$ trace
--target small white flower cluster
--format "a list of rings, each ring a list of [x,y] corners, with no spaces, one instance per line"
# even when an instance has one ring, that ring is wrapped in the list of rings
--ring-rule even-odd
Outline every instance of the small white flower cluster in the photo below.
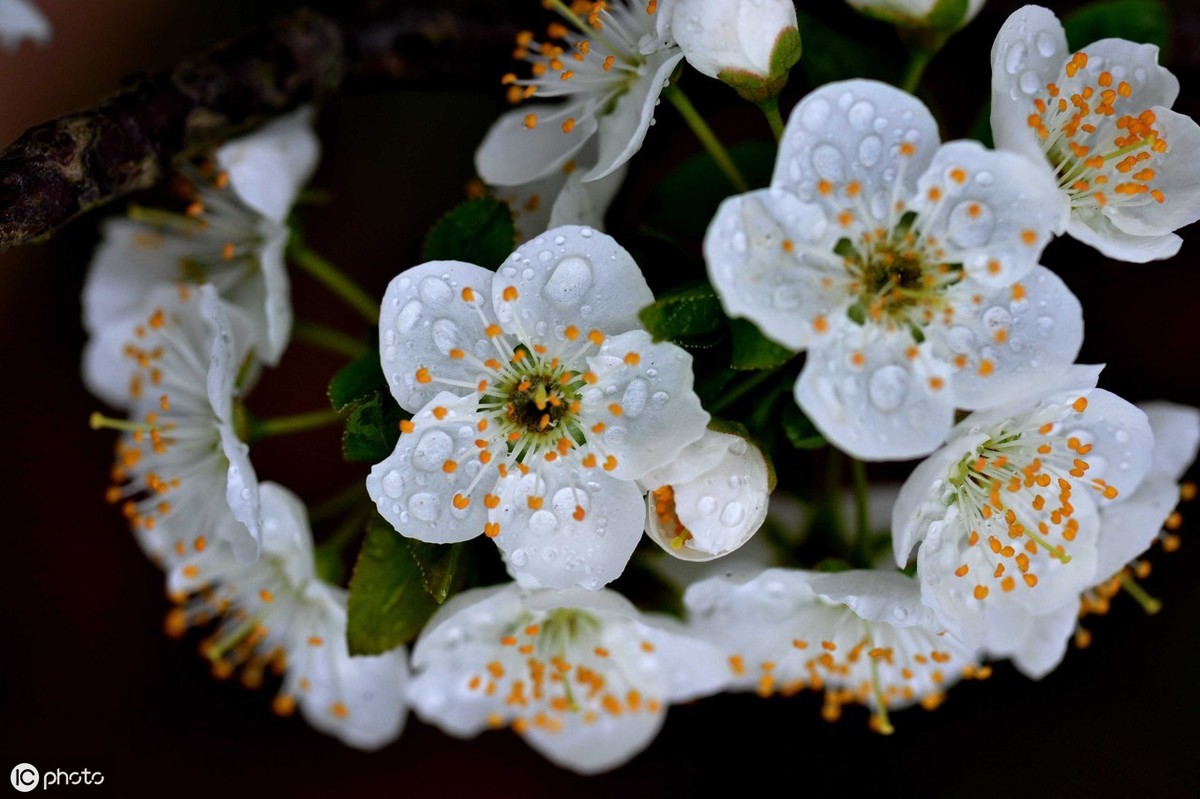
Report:
[[[285,677],[273,708],[286,716],[298,707],[313,726],[359,748],[375,749],[398,737],[405,719],[406,654],[401,650],[370,658],[350,658],[345,642],[346,591],[316,577],[312,537],[302,502],[280,485],[257,482],[237,407],[262,366],[277,364],[290,336],[291,309],[283,254],[288,235],[285,220],[298,193],[314,169],[319,151],[306,108],[218,149],[216,177],[199,184],[185,213],[138,209],[128,218],[109,221],[84,289],[84,322],[90,336],[83,373],[90,390],[128,415],[127,422],[94,415],[93,426],[121,430],[108,500],[120,506],[145,552],[168,573],[168,592],[179,606],[167,616],[169,634],[221,619],[201,648],[219,677],[239,670],[246,685],[260,685],[268,668]]]

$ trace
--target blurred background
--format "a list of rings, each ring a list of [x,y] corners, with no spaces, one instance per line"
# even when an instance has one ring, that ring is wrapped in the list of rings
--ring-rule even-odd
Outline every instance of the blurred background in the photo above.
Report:
[[[0,254],[0,496],[5,501],[0,523],[0,773],[23,761],[44,769],[100,770],[106,784],[85,790],[123,795],[141,787],[179,796],[410,793],[439,796],[676,795],[757,790],[773,783],[799,795],[886,790],[891,794],[998,796],[1195,796],[1199,783],[1200,525],[1186,506],[1182,550],[1170,556],[1156,550],[1147,589],[1166,604],[1153,618],[1123,595],[1107,617],[1088,619],[1094,642],[1041,682],[1030,682],[1002,663],[987,682],[961,684],[938,711],[908,710],[892,717],[898,733],[888,739],[868,733],[865,713],[848,710],[839,724],[821,722],[816,695],[764,701],[752,696],[723,696],[672,709],[656,743],[622,770],[586,780],[551,766],[510,733],[489,733],[469,742],[451,739],[411,717],[402,739],[379,753],[361,754],[269,710],[271,692],[213,680],[192,639],[170,640],[160,631],[167,608],[161,573],[141,555],[117,511],[103,503],[113,439],[87,429],[88,415],[99,407],[80,384],[80,289],[100,219],[124,207],[120,202],[76,220],[51,241]],[[333,202],[307,212],[307,240],[379,296],[393,274],[418,262],[424,231],[465,194],[474,149],[503,106],[499,76],[511,66],[503,61],[480,73],[471,90],[374,91],[331,101],[317,123],[325,151],[315,183]],[[133,73],[168,67],[301,5],[283,0],[163,3],[152,0],[35,0],[54,26],[53,42],[0,55],[0,144],[13,140],[27,127],[96,102]],[[1108,362],[1101,384],[1133,401],[1163,398],[1200,406],[1200,234],[1186,230],[1183,253],[1166,264],[1112,264],[1067,239],[1052,243],[1044,259],[1083,301],[1087,329],[1082,362]],[[951,139],[967,134],[988,91],[990,41],[1016,2],[989,0],[982,14],[933,61],[926,83]],[[257,444],[253,456],[261,479],[277,480],[314,502],[365,475],[365,468],[342,463],[337,433],[331,430]],[[263,416],[319,409],[337,358],[294,342],[279,370],[262,380],[249,405]],[[657,177],[700,149],[670,109],[663,109],[611,214],[612,233],[635,224],[640,203]],[[1184,86],[1177,110],[1200,117],[1200,7],[1192,0],[1177,0],[1167,62]],[[692,72],[684,86],[727,143],[769,135],[759,117],[724,87]],[[302,275],[292,276],[298,317],[357,330],[358,321]],[[838,1],[805,8],[824,22],[865,36],[869,47],[893,55],[901,48],[890,28],[859,21]],[[500,5],[539,29],[548,21],[536,0]],[[785,112],[807,89],[799,74],[783,96]],[[451,3],[468,14],[485,3]],[[1060,14],[1080,4],[1053,2]]]

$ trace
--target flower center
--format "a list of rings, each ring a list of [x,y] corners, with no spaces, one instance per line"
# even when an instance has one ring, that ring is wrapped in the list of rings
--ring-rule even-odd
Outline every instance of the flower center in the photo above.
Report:
[[[1064,434],[1061,421],[1048,421],[1034,429],[999,429],[971,455],[958,462],[949,475],[956,502],[970,531],[967,541],[968,556],[975,561],[975,573],[969,563],[963,563],[954,573],[961,579],[972,573],[976,583],[972,596],[983,601],[996,586],[1005,594],[1017,589],[1018,579],[1031,589],[1039,583],[1031,558],[1048,557],[1067,565],[1071,559],[1067,549],[1081,531],[1071,499],[1079,486],[1090,487],[1109,499],[1116,498],[1119,489],[1100,478],[1085,479],[1090,466],[1086,458],[1094,448],[1083,432]],[[1082,396],[1070,405],[1075,414],[1083,414],[1088,403]]]
[[[947,312],[946,289],[963,279],[960,266],[943,263],[945,252],[939,246],[935,237],[923,236],[914,227],[916,215],[907,214],[890,230],[882,228],[862,233],[857,244],[846,238],[839,242],[836,251],[843,256],[845,267],[851,278],[850,291],[858,296],[850,311],[851,318],[860,323],[865,321],[897,323],[912,328],[919,328],[936,321],[939,312]]]
[[[1073,209],[1097,209],[1114,204],[1133,206],[1166,202],[1164,193],[1151,185],[1157,174],[1151,165],[1155,156],[1167,152],[1167,142],[1155,127],[1156,116],[1149,108],[1136,115],[1116,113],[1116,105],[1132,97],[1134,90],[1131,84],[1106,71],[1095,74],[1086,70],[1088,59],[1086,52],[1078,52],[1066,62],[1061,83],[1046,84],[1047,94],[1034,99],[1035,112],[1029,115],[1027,123],[1037,134],[1048,160],[1056,170],[1059,185],[1070,197]]]

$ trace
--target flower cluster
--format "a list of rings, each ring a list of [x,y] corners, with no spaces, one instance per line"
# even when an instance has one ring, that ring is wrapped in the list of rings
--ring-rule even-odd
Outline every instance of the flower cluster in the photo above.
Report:
[[[1053,13],[1030,5],[1004,24],[993,47],[992,122],[997,149],[941,138],[933,113],[911,92],[861,78],[831,81],[803,95],[784,124],[778,98],[800,53],[798,13],[789,1],[553,0],[560,18],[541,41],[522,31],[515,54],[530,72],[501,79],[514,109],[490,128],[474,158],[484,190],[433,228],[423,262],[395,274],[378,306],[291,235],[289,215],[318,158],[308,108],[276,121],[190,167],[182,210],[138,209],[108,224],[84,292],[87,385],[128,419],[94,416],[92,425],[120,431],[108,500],[120,507],[147,553],[168,573],[170,634],[214,624],[202,647],[216,675],[258,686],[271,669],[283,679],[273,707],[361,749],[379,748],[399,736],[408,708],[455,737],[508,727],[557,765],[588,774],[620,766],[653,740],[670,706],[728,689],[768,696],[820,691],[827,721],[860,704],[878,733],[893,733],[892,712],[914,705],[936,708],[958,680],[986,678],[1000,658],[1038,679],[1060,663],[1082,612],[1100,608],[1119,584],[1148,604],[1140,559],[1195,488],[1178,484],[1200,447],[1200,410],[1161,402],[1139,408],[1098,385],[1102,367],[1075,364],[1083,342],[1083,308],[1066,283],[1040,261],[1064,231],[1108,255],[1138,262],[1174,255],[1182,242],[1172,231],[1200,217],[1197,124],[1170,109],[1179,87],[1151,46],[1110,39],[1073,54]],[[293,331],[285,252],[363,311],[371,344],[329,330],[308,337],[352,358],[329,385],[348,460],[372,464],[366,479],[312,515],[315,524],[346,515],[318,547],[304,503],[280,484],[258,481],[248,444],[282,426],[250,415],[245,394],[282,358]],[[779,142],[769,185],[712,200],[692,280],[657,299],[652,291],[687,266],[689,244],[648,223],[625,247],[600,228],[664,96],[680,112],[734,187],[746,180],[677,84],[686,67],[729,84],[764,113]],[[929,48],[969,22],[983,3],[849,2]],[[919,460],[898,492],[869,487],[866,462]],[[346,545],[364,533],[348,589],[340,585]],[[845,499],[842,452],[853,458],[854,496]],[[794,451],[815,449],[822,482]]]

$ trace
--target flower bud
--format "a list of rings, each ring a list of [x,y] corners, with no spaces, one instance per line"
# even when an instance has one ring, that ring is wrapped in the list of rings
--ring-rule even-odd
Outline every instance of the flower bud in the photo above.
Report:
[[[903,28],[933,30],[948,33],[958,30],[974,19],[984,4],[985,0],[846,0],[848,4],[861,13],[893,24]]]
[[[778,94],[786,83],[788,72],[800,57],[801,46],[795,9],[791,0],[675,0],[660,21],[660,31],[666,25],[690,64],[700,72],[723,81],[751,101],[762,102]]]

